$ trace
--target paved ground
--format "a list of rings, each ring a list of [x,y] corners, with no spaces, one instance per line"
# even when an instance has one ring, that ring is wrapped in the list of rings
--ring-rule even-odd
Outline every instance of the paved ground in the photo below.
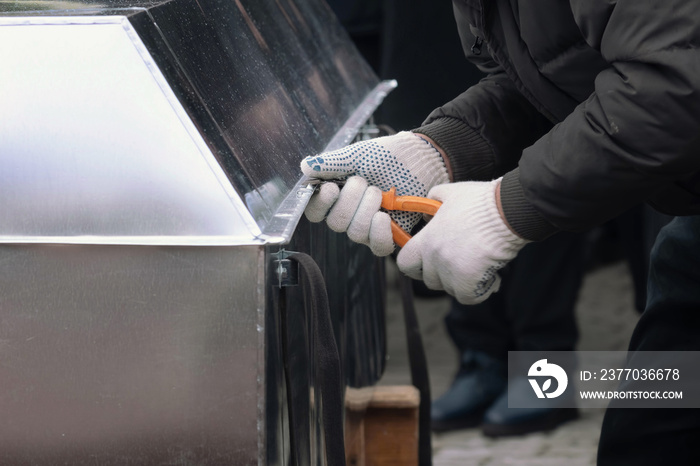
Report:
[[[433,436],[434,466],[494,466],[501,465],[574,466],[594,464],[603,410],[590,409],[582,412],[581,419],[569,423],[550,433],[537,434],[502,440],[488,439],[475,429]],[[588,273],[580,294],[576,312],[581,336],[579,350],[625,350],[638,316],[633,309],[631,279],[624,263],[617,263]],[[448,309],[448,298],[416,299],[416,305],[431,374],[431,390],[434,398],[443,393],[450,384],[457,368],[457,356],[445,331],[442,320]],[[388,298],[388,339],[389,362],[381,384],[410,384],[400,298],[397,289],[395,267],[389,264],[389,276],[391,285]]]

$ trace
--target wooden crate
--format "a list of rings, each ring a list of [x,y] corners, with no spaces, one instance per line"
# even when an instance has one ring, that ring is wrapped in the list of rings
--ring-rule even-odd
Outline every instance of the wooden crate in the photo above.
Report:
[[[418,464],[418,430],[420,395],[414,386],[379,386],[362,389],[348,389],[346,396],[345,439],[347,466],[413,466]]]

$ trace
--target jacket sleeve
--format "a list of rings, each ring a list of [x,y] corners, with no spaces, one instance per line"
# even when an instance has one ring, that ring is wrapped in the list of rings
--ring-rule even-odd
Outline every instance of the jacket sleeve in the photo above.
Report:
[[[619,0],[615,2],[592,2],[588,0],[572,0],[571,5],[578,25],[589,45],[600,51],[610,66],[596,76],[594,93],[563,121],[523,152],[519,169],[505,175],[501,192],[506,218],[517,231],[530,239],[539,239],[537,222],[550,224],[560,229],[576,231],[602,223],[686,175],[700,170],[700,33],[700,9],[695,1]],[[521,215],[528,210],[533,216]]]
[[[534,108],[518,90],[502,70],[489,56],[485,45],[478,56],[471,52],[469,45],[477,39],[470,31],[460,30],[466,55],[487,76],[453,100],[433,111],[420,128],[413,130],[431,137],[445,151],[452,169],[453,181],[481,181],[494,179],[516,167],[523,149],[530,145],[551,128],[552,124]]]

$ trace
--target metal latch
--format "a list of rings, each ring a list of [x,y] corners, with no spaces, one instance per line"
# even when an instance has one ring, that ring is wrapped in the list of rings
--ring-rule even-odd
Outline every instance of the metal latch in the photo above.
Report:
[[[275,272],[277,275],[279,287],[297,286],[299,282],[299,266],[297,262],[293,261],[288,258],[295,251],[287,251],[282,249],[275,253],[272,254],[275,258],[274,262],[275,266]]]

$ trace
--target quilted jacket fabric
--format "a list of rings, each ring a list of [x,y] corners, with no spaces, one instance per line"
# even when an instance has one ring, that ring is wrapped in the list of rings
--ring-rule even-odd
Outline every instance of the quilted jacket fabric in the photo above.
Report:
[[[539,240],[558,230],[579,231],[601,223],[644,200],[665,212],[677,215],[700,214],[700,7],[692,0],[475,0],[452,0],[464,52],[488,77],[433,112],[417,131],[431,137],[448,153],[455,181],[491,179],[505,174],[501,192],[506,218],[518,233],[529,239]]]

